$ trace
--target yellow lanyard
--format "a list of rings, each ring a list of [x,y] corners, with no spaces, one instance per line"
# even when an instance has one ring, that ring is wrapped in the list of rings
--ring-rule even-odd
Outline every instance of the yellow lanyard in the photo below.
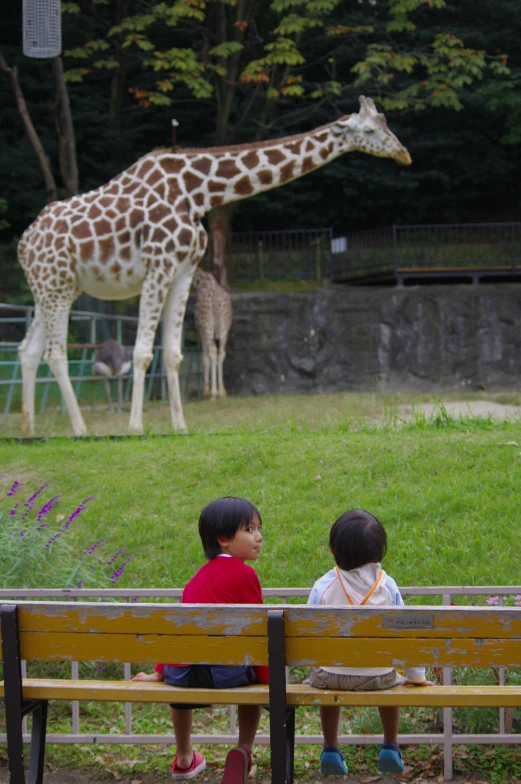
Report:
[[[366,595],[358,605],[364,605],[367,601],[372,595],[377,588],[382,579],[383,573],[381,569],[376,581],[372,587]],[[354,604],[346,590],[340,572],[338,565],[335,570],[347,600],[350,605],[354,606]]]

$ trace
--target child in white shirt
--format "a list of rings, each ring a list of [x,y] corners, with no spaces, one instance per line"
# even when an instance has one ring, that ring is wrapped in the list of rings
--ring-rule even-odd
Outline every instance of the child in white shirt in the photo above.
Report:
[[[337,565],[314,584],[307,604],[324,605],[404,605],[403,600],[395,581],[381,569],[380,563],[386,553],[387,539],[383,526],[374,516],[363,510],[354,509],[346,512],[335,522],[330,531],[329,546]],[[309,679],[310,684],[318,688],[357,691],[370,691],[390,688],[400,684],[410,684],[416,686],[433,686],[432,682],[426,680],[424,667],[406,668],[406,678],[399,674],[392,666],[380,668],[336,667],[312,668]],[[324,742],[320,766],[322,775],[346,775],[348,771],[344,758],[338,746],[338,732],[341,706],[321,706],[320,711]],[[404,767],[397,741],[399,718],[399,707],[379,707],[384,739],[378,755],[378,771],[388,773],[401,773]]]

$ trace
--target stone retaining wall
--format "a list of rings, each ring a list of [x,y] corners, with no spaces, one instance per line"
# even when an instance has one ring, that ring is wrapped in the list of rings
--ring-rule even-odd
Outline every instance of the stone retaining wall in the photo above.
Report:
[[[234,293],[233,298],[234,320],[228,344],[225,366],[225,381],[229,393],[244,395],[288,392],[359,391],[389,390],[432,391],[463,389],[494,389],[519,386],[521,382],[521,284],[497,284],[493,285],[459,285],[383,288],[328,286],[315,292],[294,294],[252,293]]]

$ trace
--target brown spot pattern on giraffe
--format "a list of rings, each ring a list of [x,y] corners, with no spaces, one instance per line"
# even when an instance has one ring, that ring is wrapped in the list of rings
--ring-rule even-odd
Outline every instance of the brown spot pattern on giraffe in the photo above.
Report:
[[[249,195],[253,193],[254,189],[249,176],[245,175],[235,183],[235,193],[239,195],[245,196]]]
[[[236,164],[234,160],[228,159],[220,162],[216,172],[216,177],[227,180],[232,178],[238,175],[240,171]]]
[[[89,224],[86,220],[82,220],[82,221],[72,226],[71,232],[73,236],[78,239],[85,239],[91,236],[91,229]]]
[[[105,264],[114,254],[115,246],[114,239],[112,236],[99,241],[100,255],[100,261]]]
[[[185,183],[186,188],[189,192],[195,190],[201,186],[203,182],[202,178],[198,177],[190,171],[188,171],[183,174],[183,179]]]
[[[201,173],[205,175],[208,175],[211,169],[211,159],[207,158],[208,157],[204,157],[200,159],[196,159],[192,164],[192,168]]]
[[[219,196],[212,196],[210,202],[210,207],[213,209],[221,205],[222,205],[223,201],[224,201],[223,197]]]
[[[280,184],[285,183],[293,177],[293,173],[295,162],[291,161],[283,166],[280,171]]]
[[[80,257],[82,262],[87,262],[92,258],[94,251],[94,240],[88,240],[87,242],[81,243],[80,248]]]
[[[270,164],[273,165],[277,165],[282,162],[286,158],[285,154],[281,151],[277,149],[266,150],[266,155]]]
[[[179,235],[179,241],[180,245],[184,246],[191,245],[193,238],[193,232],[187,228],[183,228]]]
[[[256,151],[252,150],[242,157],[242,162],[247,168],[252,169],[259,165],[259,156]]]
[[[160,160],[160,165],[163,170],[168,174],[178,174],[182,170],[185,165],[185,162],[181,157],[166,157]]]
[[[302,164],[302,172],[303,174],[310,171],[316,167],[316,165],[313,160],[310,156],[306,156],[303,161]]]
[[[257,176],[261,185],[270,185],[273,180],[273,176],[271,171],[265,169],[258,172]]]
[[[208,183],[208,191],[211,193],[217,193],[225,191],[227,186],[225,182],[210,180]]]

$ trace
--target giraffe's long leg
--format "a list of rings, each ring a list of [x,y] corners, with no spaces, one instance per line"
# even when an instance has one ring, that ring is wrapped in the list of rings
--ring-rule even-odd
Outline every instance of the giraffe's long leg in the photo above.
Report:
[[[45,325],[41,308],[36,303],[34,318],[24,339],[20,345],[18,350],[22,371],[22,436],[34,435],[35,382],[38,368],[45,346]]]
[[[78,436],[86,435],[87,429],[85,424],[69,378],[67,351],[68,322],[71,305],[77,295],[73,290],[69,297],[67,294],[58,299],[56,293],[41,301],[45,322],[46,341],[45,358],[55,377],[63,397],[71,422],[74,434]]]
[[[143,434],[143,408],[145,375],[153,357],[153,351],[154,339],[161,314],[163,298],[163,285],[159,284],[157,277],[160,271],[151,265],[151,269],[144,281],[140,299],[137,335],[133,353],[133,380],[131,409],[129,427],[130,432],[136,434]],[[163,272],[160,277],[164,277]]]
[[[172,425],[176,432],[186,431],[186,427],[183,412],[179,382],[179,370],[182,359],[181,344],[182,328],[194,267],[183,270],[173,282],[169,291],[165,305],[163,322],[164,326],[164,360],[167,377]]]

